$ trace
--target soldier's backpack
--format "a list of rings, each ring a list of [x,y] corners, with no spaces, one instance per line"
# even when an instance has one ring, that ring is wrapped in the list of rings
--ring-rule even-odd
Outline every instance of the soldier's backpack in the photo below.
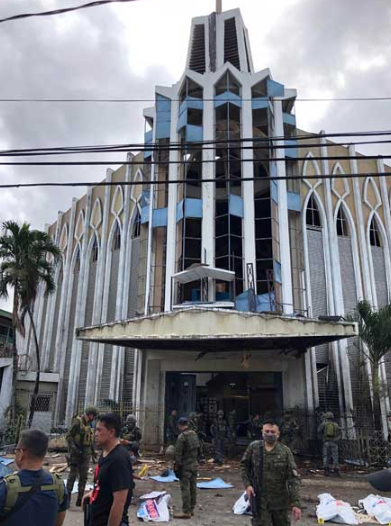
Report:
[[[333,422],[326,422],[324,428],[324,440],[327,441],[332,441],[336,438],[337,434],[336,424]]]
[[[20,479],[18,474],[12,474],[5,477],[4,480],[7,490],[7,495],[3,511],[7,516],[1,520],[0,524],[6,520],[12,515],[21,509],[37,491],[55,491],[59,505],[63,502],[65,493],[64,484],[61,478],[58,474],[49,474],[52,478],[52,484],[47,484],[41,485],[42,479],[47,473],[43,472],[41,477],[31,486],[22,486]]]

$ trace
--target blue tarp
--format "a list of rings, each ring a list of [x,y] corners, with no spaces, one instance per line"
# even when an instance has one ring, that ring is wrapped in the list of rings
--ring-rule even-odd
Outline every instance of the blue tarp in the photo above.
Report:
[[[231,484],[225,482],[220,478],[216,478],[212,480],[207,482],[201,482],[197,483],[197,488],[202,489],[227,489],[235,487]]]
[[[1,463],[0,464],[0,479],[8,475],[13,473],[13,470],[8,467],[5,465]]]
[[[3,457],[0,457],[0,463],[1,463],[6,466],[7,466],[15,461],[13,460],[15,459]]]
[[[149,478],[156,481],[164,483],[178,481],[179,479],[177,478],[172,470],[169,470],[169,475],[167,476],[153,476]]]

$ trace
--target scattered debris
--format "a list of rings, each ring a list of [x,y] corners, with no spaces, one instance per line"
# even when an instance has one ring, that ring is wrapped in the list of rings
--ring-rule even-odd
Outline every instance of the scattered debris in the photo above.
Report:
[[[49,471],[51,473],[61,473],[65,471],[68,467],[68,464],[66,463],[62,463],[60,464],[56,464],[51,467]]]
[[[153,492],[140,497],[141,504],[137,512],[137,517],[145,522],[169,522],[170,518],[169,507],[171,500],[171,496],[164,491],[162,492]]]
[[[149,469],[147,465],[143,465],[145,466],[142,466],[137,475],[137,476],[141,478],[141,477],[145,477],[147,475],[148,471],[148,469]]]
[[[168,476],[152,476],[149,478],[158,482],[166,483],[178,481],[179,480],[175,475],[173,471],[174,470],[168,470]]]

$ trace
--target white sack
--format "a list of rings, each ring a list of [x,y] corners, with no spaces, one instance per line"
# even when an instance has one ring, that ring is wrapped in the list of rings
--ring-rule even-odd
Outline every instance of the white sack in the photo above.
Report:
[[[391,521],[391,500],[380,496],[371,494],[364,499],[359,501],[359,505],[363,507],[368,515],[375,518],[381,524],[389,524]]]
[[[242,515],[246,513],[250,512],[251,508],[250,503],[247,497],[246,492],[244,492],[241,496],[235,503],[233,507],[233,513],[237,515]]]
[[[355,525],[359,524],[351,507],[350,504],[340,500],[337,500],[328,493],[324,493],[317,496],[320,502],[316,509],[316,514],[318,518],[327,521],[331,520],[338,523]]]
[[[170,518],[169,510],[169,506],[171,499],[171,497],[168,493],[158,498],[150,499],[143,500],[137,512],[137,517],[142,520],[146,522],[150,521],[155,522],[169,522]]]

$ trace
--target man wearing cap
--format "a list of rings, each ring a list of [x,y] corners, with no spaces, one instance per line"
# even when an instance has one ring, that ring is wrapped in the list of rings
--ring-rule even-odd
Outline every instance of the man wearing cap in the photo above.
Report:
[[[193,516],[196,502],[196,482],[200,444],[196,432],[189,428],[189,423],[187,418],[181,417],[178,422],[178,425],[180,433],[175,446],[175,456],[174,471],[176,476],[180,479],[180,483],[182,499],[182,512],[174,513],[174,518],[185,519],[189,519]]]
[[[334,417],[333,413],[327,411],[324,416],[324,420],[318,427],[318,437],[323,440],[323,459],[324,475],[328,476],[333,472],[339,476],[339,465],[338,442],[341,437],[341,430],[338,424],[333,421]]]
[[[95,459],[94,434],[91,424],[98,415],[98,410],[92,406],[86,408],[83,415],[77,416],[73,419],[73,423],[66,436],[69,456],[68,460],[70,468],[70,472],[67,484],[67,490],[70,504],[73,486],[77,478],[79,478],[78,487],[78,497],[76,502],[76,506],[81,506],[86,484],[87,482],[89,465],[91,456]]]
[[[135,415],[129,414],[126,419],[126,423],[122,430],[121,435],[121,442],[135,457],[139,457],[139,450],[140,444],[142,437],[141,429],[136,425],[137,421]]]
[[[213,439],[214,453],[214,462],[219,465],[223,465],[223,459],[227,442],[229,435],[229,430],[227,422],[224,416],[224,411],[220,409],[217,413],[217,418],[211,427],[211,434]]]

